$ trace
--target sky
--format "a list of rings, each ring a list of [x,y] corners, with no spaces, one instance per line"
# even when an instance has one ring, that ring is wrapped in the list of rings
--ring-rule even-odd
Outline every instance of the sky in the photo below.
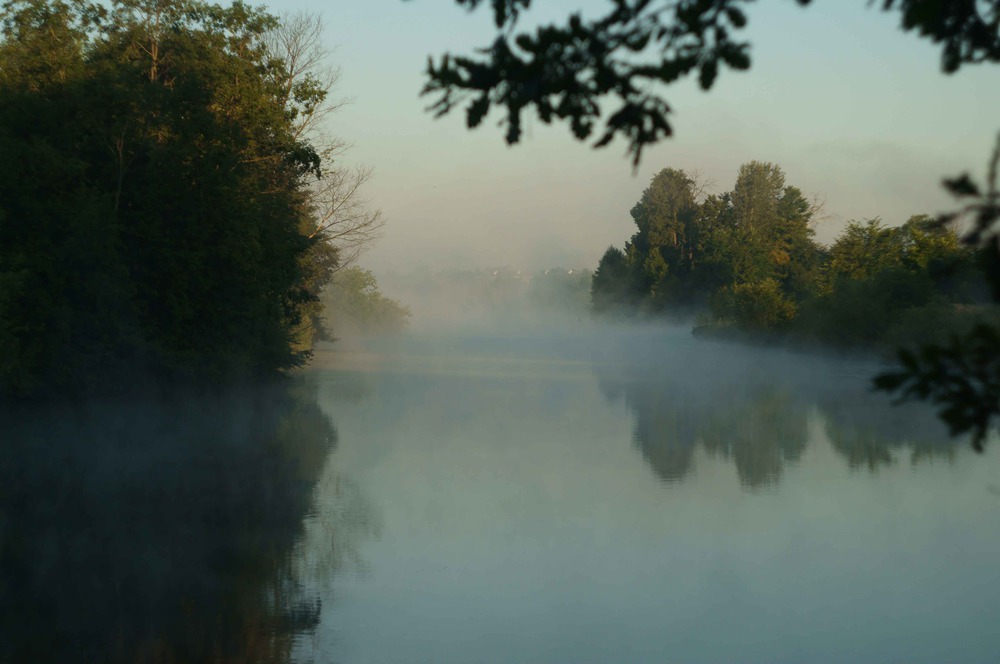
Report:
[[[341,159],[342,166],[365,164],[375,169],[364,195],[388,220],[382,237],[360,260],[379,275],[420,269],[592,267],[610,244],[621,246],[635,230],[629,212],[655,173],[667,167],[699,171],[719,193],[731,189],[740,164],[753,160],[778,162],[789,183],[826,202],[815,234],[822,243],[831,241],[848,220],[879,217],[888,224],[902,224],[910,215],[951,210],[955,205],[940,185],[942,178],[969,171],[981,181],[1000,122],[1000,72],[988,66],[968,67],[949,77],[941,73],[939,48],[913,34],[900,31],[898,14],[883,14],[863,0],[817,0],[805,10],[790,0],[765,0],[748,7],[753,64],[749,72],[722,71],[712,90],[703,93],[692,79],[662,89],[673,110],[674,137],[648,149],[635,172],[620,140],[599,151],[576,141],[564,125],[545,126],[531,112],[521,144],[508,148],[494,111],[476,131],[466,130],[463,111],[438,120],[424,110],[430,99],[419,97],[428,56],[447,52],[467,54],[495,36],[488,6],[470,14],[450,0],[276,0],[266,5],[275,13],[306,11],[322,15],[331,62],[342,71],[334,95],[351,101],[329,120],[329,130],[354,146]],[[559,21],[572,11],[601,12],[608,0],[535,0],[529,22]]]

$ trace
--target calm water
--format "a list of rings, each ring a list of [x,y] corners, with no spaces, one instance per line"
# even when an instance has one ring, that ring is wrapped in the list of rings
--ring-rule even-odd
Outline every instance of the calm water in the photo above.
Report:
[[[355,566],[344,568],[318,591],[324,599],[315,636],[296,653],[304,660],[355,662],[827,662],[861,661],[994,662],[1000,654],[1000,458],[994,445],[984,457],[950,444],[935,420],[920,409],[893,409],[866,389],[872,367],[696,341],[686,333],[647,331],[611,335],[452,339],[409,344],[388,358],[354,354],[317,371],[319,404],[339,426],[340,442],[325,472],[349,479],[374,531],[357,543]],[[323,531],[313,524],[307,550],[322,550]]]
[[[770,662],[995,662],[1000,651],[1000,442],[993,440],[983,456],[950,441],[931,414],[919,407],[894,409],[867,389],[873,366],[695,340],[686,331],[650,330],[416,336],[366,352],[319,353],[312,369],[286,386],[153,403],[120,403],[0,416],[6,452],[0,470],[0,662]]]

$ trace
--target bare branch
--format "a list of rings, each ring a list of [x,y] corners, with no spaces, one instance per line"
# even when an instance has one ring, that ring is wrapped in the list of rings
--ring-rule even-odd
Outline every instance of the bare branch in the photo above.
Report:
[[[716,181],[703,173],[702,169],[692,169],[685,172],[692,182],[692,191],[696,202],[702,203],[707,196],[716,188]]]
[[[270,59],[282,65],[273,69],[274,82],[283,90],[285,104],[296,113],[294,128],[296,138],[310,137],[311,141],[329,142],[320,130],[319,125],[326,116],[337,111],[350,102],[348,98],[331,99],[328,94],[335,88],[340,76],[340,70],[328,64],[329,52],[323,44],[323,24],[319,15],[300,11],[284,15],[277,27],[265,36],[264,43]],[[342,141],[333,140],[333,153],[338,154],[343,151]]]
[[[274,63],[272,79],[282,92],[284,105],[296,116],[293,125],[295,139],[307,142],[316,149],[323,167],[321,176],[304,183],[307,195],[306,208],[311,219],[310,239],[319,238],[335,247],[338,253],[338,269],[351,265],[372,242],[380,236],[384,222],[381,210],[372,210],[368,200],[361,196],[361,189],[372,177],[372,169],[364,166],[354,167],[331,166],[352,147],[348,142],[334,136],[324,127],[324,119],[351,102],[345,98],[333,98],[330,94],[339,80],[340,70],[327,65],[329,53],[323,43],[323,24],[318,14],[296,12],[284,15],[277,27],[266,35],[264,42],[270,60]]]
[[[820,224],[827,221],[831,218],[831,214],[826,211],[826,197],[821,193],[813,193],[809,202],[809,206],[807,210],[809,217],[809,227],[814,228]]]
[[[351,169],[341,168],[326,172],[322,178],[311,186],[307,203],[315,225],[310,238],[321,237],[338,249],[339,257],[338,269],[351,265],[373,241],[380,237],[384,222],[381,210],[371,210],[369,201],[361,196],[360,191],[373,175],[371,167],[360,166]]]

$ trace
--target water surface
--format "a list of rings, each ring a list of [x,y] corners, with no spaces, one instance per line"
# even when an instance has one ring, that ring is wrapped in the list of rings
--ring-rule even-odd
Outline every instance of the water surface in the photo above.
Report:
[[[357,560],[320,586],[324,600],[313,640],[295,653],[303,660],[354,662],[691,662],[994,661],[1000,644],[1000,572],[995,559],[1000,547],[1000,461],[993,445],[984,456],[952,442],[925,407],[894,408],[868,389],[873,364],[698,341],[676,330],[619,331],[551,335],[471,336],[417,340],[381,352],[319,357],[315,371],[320,406],[337,424],[341,440],[325,472],[350,479],[374,529],[357,547]]]
[[[919,406],[896,408],[868,390],[873,364],[701,341],[682,330],[555,327],[545,330],[508,329],[429,335],[318,354],[311,369],[291,381],[257,389],[0,412],[0,662],[230,663],[723,662],[994,662],[999,651],[1000,445],[994,439],[983,456],[948,438],[932,413]]]

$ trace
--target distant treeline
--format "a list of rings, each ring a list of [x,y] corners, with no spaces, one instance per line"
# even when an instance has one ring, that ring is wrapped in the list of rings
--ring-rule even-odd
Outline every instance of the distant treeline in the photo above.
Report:
[[[328,335],[331,340],[346,336],[364,336],[399,333],[407,327],[411,314],[409,309],[395,300],[384,295],[372,271],[355,266],[339,269],[321,295],[321,301],[325,308],[325,323],[324,336]]]
[[[830,248],[814,242],[812,223],[817,210],[798,188],[788,185],[779,165],[754,161],[741,166],[733,190],[720,195],[703,195],[698,182],[684,171],[666,168],[657,174],[630,213],[638,229],[622,249],[610,247],[601,259],[591,287],[592,310],[598,315],[641,316],[672,314],[697,315],[697,332],[859,348],[893,347],[900,344],[934,342],[997,314],[987,304],[989,297],[977,253],[960,243],[957,234],[925,215],[914,216],[896,228],[876,219],[850,222]]]
[[[550,320],[554,322],[588,317],[592,271],[585,269],[556,266],[545,269],[521,269],[503,266],[487,268],[436,270],[422,269],[407,273],[388,274],[382,281],[395,293],[400,293],[404,301],[413,304],[415,312],[414,318],[422,327],[457,326],[487,324],[493,326],[507,324],[518,325]]]
[[[0,7],[0,280],[0,395],[88,393],[118,384],[131,390],[126,377],[153,376],[157,382],[217,382],[260,377],[303,364],[320,322],[319,293],[339,258],[317,221],[311,187],[325,175],[325,155],[313,124],[328,92],[323,80],[302,64],[306,36],[262,10],[240,3],[225,7],[199,2],[141,2],[121,0],[98,4],[52,0],[13,0]]]

